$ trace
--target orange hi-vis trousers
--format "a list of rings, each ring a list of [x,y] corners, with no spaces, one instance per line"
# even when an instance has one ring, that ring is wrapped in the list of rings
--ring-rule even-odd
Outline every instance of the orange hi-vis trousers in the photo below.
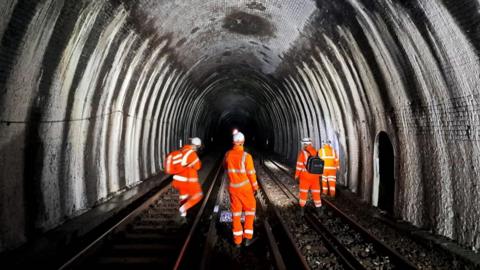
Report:
[[[179,195],[180,203],[181,205],[179,209],[181,216],[187,216],[187,210],[191,208],[197,204],[203,197],[203,193],[200,185],[198,181],[194,182],[185,182],[174,180],[172,182],[172,187],[179,191]]]
[[[336,192],[336,170],[334,169],[325,169],[322,176],[322,192],[324,195],[328,195],[328,194],[333,197],[335,196]]]
[[[309,189],[311,191],[315,206],[316,207],[322,207],[320,192],[321,194],[319,177],[304,177],[306,178],[300,177],[299,184],[299,203],[301,207],[304,207],[307,201]]]
[[[254,226],[254,222],[256,207],[256,202],[252,188],[248,185],[241,188],[230,188],[230,199],[232,215],[233,231],[234,240],[235,244],[241,244],[243,239],[244,238],[248,239],[252,239],[253,235]],[[245,218],[245,222],[243,228],[241,222],[241,217],[243,211]]]

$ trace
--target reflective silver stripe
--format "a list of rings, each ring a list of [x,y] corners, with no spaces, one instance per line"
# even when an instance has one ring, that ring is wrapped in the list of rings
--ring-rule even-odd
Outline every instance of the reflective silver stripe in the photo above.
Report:
[[[305,160],[304,164],[303,164],[305,167],[308,160],[308,155],[307,151],[304,150],[303,152]]]
[[[198,182],[198,178],[188,178],[188,182]]]
[[[186,154],[183,156],[182,161],[182,166],[186,166],[187,164],[189,155],[195,151],[191,150],[188,150]]]
[[[246,171],[244,170],[230,169],[228,169],[228,173],[246,173]]]
[[[252,186],[258,186],[258,183],[256,182],[252,184],[254,185]]]
[[[255,215],[255,211],[247,211],[246,210],[245,215]]]
[[[243,212],[234,212],[233,211],[232,216],[241,216],[241,213]]]
[[[190,196],[187,194],[183,195],[179,195],[179,199],[183,200],[184,199],[188,198]]]
[[[321,189],[325,190],[328,190],[328,187],[324,187]]]
[[[306,189],[300,189],[300,192],[308,192],[308,190]]]
[[[244,172],[246,172],[246,165],[245,165],[247,154],[245,151],[242,156],[241,165],[241,170]]]
[[[257,172],[254,170],[251,170],[247,171],[247,174],[254,174]]]
[[[239,236],[243,235],[243,231],[234,231],[233,234],[235,236]]]
[[[324,171],[326,169],[335,169],[335,171],[337,167],[333,167],[328,166],[324,167]]]
[[[195,199],[199,197],[203,196],[203,192],[198,192],[200,193],[197,193],[191,197],[194,199]]]
[[[331,179],[336,179],[336,176],[329,176],[326,178]]]
[[[300,171],[304,169],[300,167],[295,167],[297,168],[295,169]]]
[[[330,156],[326,156],[325,151],[326,150],[322,148],[322,159],[332,159],[336,158],[336,155],[334,150],[332,148],[332,155]]]
[[[330,187],[331,190],[335,190],[335,187]]]
[[[245,229],[244,232],[246,234],[253,234],[253,230]]]
[[[183,154],[179,153],[181,154],[179,154],[175,156],[173,156],[173,159],[177,159],[181,158]]]
[[[182,160],[175,160],[171,163],[174,164],[178,164],[182,162]]]
[[[297,162],[297,165],[303,165],[303,163],[301,162]]]
[[[199,162],[199,161],[198,157],[197,159],[192,162],[192,163],[187,166],[192,167],[194,167],[192,166]]]
[[[312,193],[320,193],[320,190],[311,190]]]
[[[301,202],[306,202],[306,200],[300,199],[298,200]]]
[[[249,180],[245,180],[239,183],[235,183],[237,184],[232,183],[231,182],[230,187],[235,188],[241,187],[249,183]]]
[[[173,178],[175,180],[182,182],[187,182],[188,180],[188,178],[178,175],[174,175]]]

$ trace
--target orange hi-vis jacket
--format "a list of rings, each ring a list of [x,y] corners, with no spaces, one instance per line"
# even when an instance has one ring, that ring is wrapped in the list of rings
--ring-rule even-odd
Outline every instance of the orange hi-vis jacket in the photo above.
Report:
[[[319,150],[319,154],[320,158],[324,160],[324,170],[335,170],[339,169],[339,159],[337,154],[333,148],[328,144],[326,144]]]
[[[306,179],[318,179],[319,175],[311,174],[307,171],[306,167],[307,161],[309,156],[315,156],[317,153],[314,147],[310,145],[308,145],[305,149],[301,150],[298,156],[296,167],[295,178]]]
[[[258,186],[256,178],[256,173],[254,167],[253,159],[251,155],[244,151],[243,146],[235,145],[232,150],[231,150],[226,153],[225,160],[227,171],[230,181],[229,189],[234,192],[237,190],[244,190],[250,188],[253,190],[257,190]]]
[[[191,145],[186,145],[180,150],[183,154],[183,157],[181,161],[182,165],[185,169],[180,173],[173,176],[173,180],[180,182],[198,182],[198,171],[201,167],[201,163],[196,153],[193,149]]]

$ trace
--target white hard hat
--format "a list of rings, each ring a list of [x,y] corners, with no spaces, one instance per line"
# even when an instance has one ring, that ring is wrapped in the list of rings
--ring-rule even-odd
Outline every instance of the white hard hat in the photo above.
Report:
[[[192,137],[194,138],[190,138],[190,142],[192,145],[200,147],[202,143],[201,144],[201,139],[197,137]]]
[[[301,139],[301,144],[303,145],[312,144],[312,140],[310,138],[306,137]]]
[[[233,135],[233,142],[236,143],[243,143],[245,141],[245,137],[243,133],[239,132],[238,132]]]

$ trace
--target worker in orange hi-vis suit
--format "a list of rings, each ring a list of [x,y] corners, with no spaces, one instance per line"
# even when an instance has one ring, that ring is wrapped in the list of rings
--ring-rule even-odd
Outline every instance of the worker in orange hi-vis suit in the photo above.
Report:
[[[233,141],[234,144],[233,149],[227,152],[225,158],[225,163],[229,180],[229,190],[232,216],[234,244],[239,248],[244,237],[246,240],[245,245],[248,246],[252,243],[256,205],[256,202],[254,194],[258,189],[255,170],[252,156],[245,151],[243,146],[245,139],[244,135],[240,132],[234,132]],[[244,227],[242,229],[241,218],[242,212],[244,213],[245,217]]]
[[[306,204],[309,190],[311,191],[314,202],[316,208],[318,213],[321,214],[321,207],[322,205],[320,193],[321,193],[320,186],[320,174],[312,174],[307,171],[307,162],[309,157],[318,155],[316,151],[312,145],[312,140],[309,138],[303,138],[301,142],[303,149],[299,152],[296,166],[295,179],[299,180],[299,195],[300,215],[303,216],[304,214],[304,208]]]
[[[203,197],[203,193],[198,178],[198,171],[201,167],[201,163],[196,152],[201,146],[201,140],[198,137],[190,138],[190,144],[186,145],[181,149],[182,155],[179,160],[184,168],[181,172],[173,176],[172,186],[179,191],[180,206],[179,210],[182,223],[186,223],[187,210],[197,204]]]
[[[328,192],[330,196],[335,197],[336,191],[336,173],[339,168],[339,160],[338,156],[336,152],[330,144],[329,142],[325,142],[320,150],[319,148],[319,154],[320,158],[324,160],[324,172],[322,176],[322,186],[323,194],[327,196]]]

